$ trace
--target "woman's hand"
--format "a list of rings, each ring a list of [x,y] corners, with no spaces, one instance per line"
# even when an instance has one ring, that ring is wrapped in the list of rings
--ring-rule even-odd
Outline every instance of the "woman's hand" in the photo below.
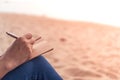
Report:
[[[5,61],[5,65],[8,70],[11,70],[20,65],[28,60],[30,59],[28,58],[30,58],[33,51],[33,48],[32,48],[35,41],[32,37],[32,34],[28,33],[29,34],[24,35],[21,37],[17,38],[13,44],[9,47],[3,56],[3,58]]]

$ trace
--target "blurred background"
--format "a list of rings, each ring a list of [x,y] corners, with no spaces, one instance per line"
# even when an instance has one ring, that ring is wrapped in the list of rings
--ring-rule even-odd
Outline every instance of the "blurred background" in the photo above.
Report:
[[[84,0],[0,0],[0,12],[8,12],[23,13],[27,14],[42,15],[56,18],[70,20],[80,20],[85,21],[96,22],[100,23],[109,24],[113,25],[120,26],[120,22],[119,24],[120,18],[120,13],[119,9],[120,5],[119,6],[120,1],[118,0],[86,0],[82,1]]]
[[[40,36],[44,39],[48,41],[50,45],[52,45],[55,49],[54,51],[44,55],[53,66],[56,70],[63,78],[65,80],[120,80],[120,46],[120,22],[119,24],[120,18],[120,13],[119,9],[120,5],[119,6],[120,2],[119,0],[0,0],[0,45],[1,43],[0,50],[0,54],[3,54],[6,49],[14,40],[6,35],[5,33],[6,31],[11,32],[19,36],[26,33],[31,32],[35,37]]]

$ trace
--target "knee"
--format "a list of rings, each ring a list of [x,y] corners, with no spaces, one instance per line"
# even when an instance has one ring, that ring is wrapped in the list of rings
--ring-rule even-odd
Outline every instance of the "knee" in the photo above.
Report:
[[[35,73],[35,74],[39,73],[40,74],[46,70],[47,68],[45,67],[47,67],[49,63],[47,62],[43,56],[39,56],[21,65],[7,74],[5,77],[5,80],[9,78],[14,78],[24,76],[28,76],[29,73],[29,76]],[[14,76],[15,75],[17,76]]]
[[[29,75],[29,79],[31,77],[35,78],[33,77],[37,77],[35,76],[37,75],[41,77],[42,76],[42,79],[43,78],[47,78],[53,80],[63,80],[61,78],[54,69],[43,56],[39,56],[25,63],[17,68],[11,72],[7,74],[3,80],[8,80],[9,78],[9,80],[13,79],[11,80],[16,79],[16,77],[20,79],[22,78],[20,77],[27,76],[28,77]],[[17,76],[14,76],[15,75]],[[45,75],[43,76],[42,75]]]
[[[33,68],[34,66],[35,71],[39,71],[42,72],[47,70],[52,69],[52,67],[46,59],[42,56],[39,56],[30,61],[33,63]]]
[[[49,79],[52,80],[62,80],[62,79],[59,75],[55,70],[43,56],[40,56],[36,58],[32,60],[32,61],[34,65],[34,73],[32,74],[40,74],[44,75],[42,76],[44,79],[47,78],[47,80]]]

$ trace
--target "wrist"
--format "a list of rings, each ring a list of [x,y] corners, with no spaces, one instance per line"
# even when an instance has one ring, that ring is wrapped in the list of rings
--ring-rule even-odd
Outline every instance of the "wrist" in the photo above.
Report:
[[[8,71],[10,71],[16,67],[16,63],[15,65],[13,60],[12,60],[8,57],[7,57],[4,55],[1,60],[3,62],[4,68]]]
[[[8,71],[6,64],[5,66],[6,62],[3,57],[0,57],[0,78],[2,78],[5,74],[9,72],[9,69]]]

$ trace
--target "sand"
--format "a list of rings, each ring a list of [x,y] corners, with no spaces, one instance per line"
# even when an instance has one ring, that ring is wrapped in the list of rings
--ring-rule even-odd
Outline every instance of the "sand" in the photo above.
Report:
[[[56,70],[64,79],[65,80],[120,80],[120,53],[120,29],[111,26],[87,22],[83,22],[67,21],[54,19],[48,18],[44,16],[32,16],[13,14],[5,14],[1,13],[0,16],[0,35],[1,53],[10,45],[12,41],[15,41],[9,37],[5,35],[5,32],[8,31],[12,32],[20,36],[21,35],[30,32],[34,34],[34,36],[38,36],[40,35],[45,39],[49,41],[49,42],[55,49],[54,51],[44,55],[46,58],[52,65]]]

